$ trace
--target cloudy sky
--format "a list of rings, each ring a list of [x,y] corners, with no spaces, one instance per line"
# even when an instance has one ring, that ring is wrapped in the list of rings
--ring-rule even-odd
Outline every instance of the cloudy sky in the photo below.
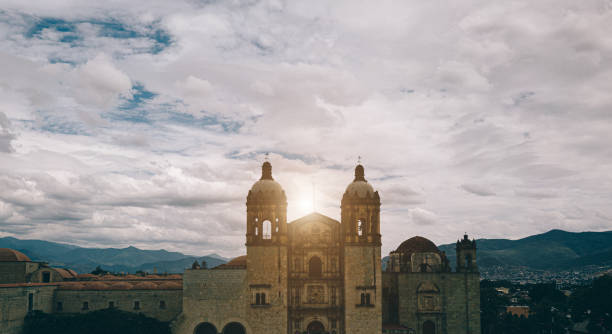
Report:
[[[265,152],[269,152],[275,176],[288,194],[290,220],[311,212],[314,192],[316,210],[339,220],[341,194],[352,179],[357,157],[361,155],[367,178],[382,195],[383,254],[407,238],[418,234],[439,243],[453,242],[465,232],[476,238],[517,238],[554,229],[574,231],[612,231],[612,0],[326,1],[146,1],[0,0],[0,236],[58,241],[90,247],[120,247],[161,248],[199,255],[214,252],[230,257],[244,253],[245,199],[250,185],[258,179]]]

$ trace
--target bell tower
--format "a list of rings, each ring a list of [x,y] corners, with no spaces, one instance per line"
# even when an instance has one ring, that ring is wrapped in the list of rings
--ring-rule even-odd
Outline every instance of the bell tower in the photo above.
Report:
[[[380,227],[380,199],[379,195],[367,181],[365,177],[364,167],[360,164],[355,167],[355,176],[353,181],[347,188],[343,196],[341,204],[341,218],[345,242],[347,244],[365,245],[368,244],[376,244],[380,246],[381,242]]]
[[[382,284],[381,259],[380,208],[381,204],[379,194],[365,178],[364,167],[359,163],[355,169],[355,176],[353,182],[348,185],[341,202],[341,220],[343,239],[343,255],[345,311],[345,333],[358,334],[378,333],[382,332]]]
[[[267,161],[262,164],[262,174],[260,180],[253,185],[247,196],[247,226],[246,243],[247,247],[253,245],[287,244],[287,201],[285,193],[280,184],[273,179],[272,174],[272,164]]]
[[[478,268],[476,262],[476,240],[469,240],[467,234],[465,234],[462,240],[458,240],[456,246],[457,265],[456,270],[458,272],[478,272]]]
[[[260,179],[253,185],[248,194],[246,203],[247,211],[247,226],[246,237],[247,259],[247,288],[248,293],[245,299],[248,319],[253,334],[262,334],[272,332],[282,333],[279,329],[286,330],[288,324],[287,301],[288,281],[287,256],[288,252],[287,225],[287,201],[285,193],[280,184],[273,179],[271,162],[265,161],[262,166],[262,174]]]

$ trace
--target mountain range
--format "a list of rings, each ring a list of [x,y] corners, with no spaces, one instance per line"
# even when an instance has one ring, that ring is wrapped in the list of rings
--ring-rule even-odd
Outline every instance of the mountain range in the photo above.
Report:
[[[560,230],[552,230],[548,232],[516,240],[502,239],[477,239],[477,260],[479,267],[483,271],[497,266],[522,267],[534,270],[562,271],[579,269],[588,265],[603,266],[612,266],[612,231],[602,232],[568,232]],[[69,268],[81,273],[90,272],[99,266],[108,271],[133,273],[137,271],[166,273],[181,273],[195,261],[206,261],[209,268],[225,263],[229,260],[216,254],[211,254],[204,256],[195,256],[163,250],[144,250],[133,247],[121,248],[84,248],[72,245],[38,240],[21,240],[10,237],[0,238],[0,248],[10,248],[18,250],[29,256],[34,261],[44,261],[53,266]],[[440,250],[445,252],[454,269],[456,260],[455,244],[438,245]],[[387,262],[385,256],[383,263]]]
[[[586,266],[612,266],[612,231],[602,232],[570,232],[559,230],[550,230],[552,231],[515,240],[503,239],[477,239],[477,263],[482,272],[494,267],[501,266],[511,268],[520,267],[533,270],[564,271],[580,269]],[[456,265],[456,243],[438,245],[440,250],[445,252],[453,269]],[[388,256],[382,260],[384,269]]]
[[[602,232],[568,232],[560,230],[552,230],[548,232],[516,240],[500,239],[480,239],[476,240],[477,248],[477,261],[480,268],[484,269],[495,266],[518,266],[536,270],[563,271],[577,269],[589,265],[595,265],[599,266],[612,265],[612,231]],[[445,251],[453,267],[455,267],[456,257],[455,244],[446,244],[438,246],[441,251]]]
[[[216,254],[201,256],[186,255],[178,252],[171,252],[164,250],[143,250],[132,246],[125,248],[84,248],[72,245],[38,240],[21,240],[10,237],[0,238],[0,248],[10,248],[15,249],[27,255],[31,260],[36,261],[48,262],[50,266],[74,269],[77,273],[87,273],[92,271],[98,266],[112,272],[134,273],[138,271],[164,273],[182,273],[184,269],[190,267],[194,261],[206,261],[208,267],[213,267],[225,263],[229,260]]]

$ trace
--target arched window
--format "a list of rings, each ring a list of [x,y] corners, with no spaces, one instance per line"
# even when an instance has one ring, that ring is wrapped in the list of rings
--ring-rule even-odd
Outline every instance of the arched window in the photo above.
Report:
[[[237,322],[233,322],[229,323],[223,328],[222,333],[223,334],[243,334],[247,333],[243,325]]]
[[[271,239],[271,223],[269,220],[265,220],[262,224],[262,235],[263,239]]]
[[[468,268],[470,268],[472,264],[472,258],[471,254],[467,254],[465,257],[465,266]]]
[[[255,236],[258,236],[259,230],[257,226],[255,228]]]
[[[194,331],[194,334],[217,334],[217,328],[213,325],[210,323],[206,322],[198,325]]]
[[[300,263],[300,260],[296,258],[294,261],[294,270],[297,272],[301,272],[302,270]]]
[[[361,296],[360,303],[361,305],[365,305],[366,303],[366,295],[365,293],[361,293],[361,294],[360,298]]]
[[[435,329],[435,325],[432,321],[428,320],[423,323],[422,330],[423,328],[422,333],[425,334],[435,334],[436,330]]]
[[[362,236],[363,234],[363,225],[362,220],[358,220],[357,223],[357,232],[358,236]]]
[[[260,293],[256,293],[256,299],[255,303],[256,305],[260,305],[261,304],[261,300]]]
[[[314,278],[316,278],[321,277],[322,271],[322,262],[319,257],[314,256],[310,259],[309,264],[309,277]]]

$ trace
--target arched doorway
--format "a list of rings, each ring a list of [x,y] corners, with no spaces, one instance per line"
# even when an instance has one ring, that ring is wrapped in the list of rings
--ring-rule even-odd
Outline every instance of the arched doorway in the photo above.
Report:
[[[309,264],[309,277],[312,278],[317,278],[321,277],[322,271],[322,262],[320,258],[316,256],[315,256],[310,259]]]
[[[229,322],[223,329],[222,334],[246,334],[246,331],[243,325],[237,322]]]
[[[313,321],[307,326],[307,333],[310,334],[323,334],[325,330],[323,324],[319,321],[315,321],[317,320]]]
[[[194,333],[195,334],[217,334],[217,330],[215,326],[210,323],[206,322],[200,324],[195,328]]]
[[[435,329],[435,323],[429,320],[423,323],[423,334],[435,334],[436,330]]]

